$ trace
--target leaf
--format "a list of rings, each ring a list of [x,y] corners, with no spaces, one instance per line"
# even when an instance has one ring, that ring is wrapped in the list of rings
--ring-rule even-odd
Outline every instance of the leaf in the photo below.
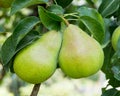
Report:
[[[120,81],[120,37],[118,40],[117,46],[117,50],[113,56],[111,60],[112,66],[113,64],[112,70],[115,78]]]
[[[120,5],[119,6],[120,2],[119,0],[102,0],[102,2],[98,10],[99,10],[99,12],[103,15],[101,16],[106,17],[112,14],[117,11]]]
[[[71,4],[69,6],[65,8],[65,13],[72,13],[76,12],[77,9],[78,11],[79,6],[78,6]]]
[[[43,24],[47,29],[52,30],[60,30],[60,25],[61,21],[63,21],[61,17],[44,9],[43,7],[39,6],[38,9],[40,19]]]
[[[90,4],[94,4],[93,0],[85,0]]]
[[[84,16],[88,16],[94,19],[99,22],[102,26],[103,28],[104,26],[104,21],[100,13],[98,13],[98,11],[96,9],[84,7],[80,7],[77,11],[79,13],[80,17]]]
[[[104,33],[102,32],[104,32],[102,28],[101,29],[100,24],[93,19],[86,16],[83,16],[80,18],[81,20],[88,29],[93,35],[96,40],[100,43],[102,44],[104,37]]]
[[[105,90],[102,94],[101,96],[120,96],[120,91],[116,90],[118,89],[113,88],[111,89]]]
[[[31,44],[35,41],[40,38],[39,33],[40,32],[34,31],[30,31],[19,43],[17,46],[14,54],[16,54],[21,50],[27,46]],[[9,66],[12,73],[13,71],[14,73],[13,64],[14,56],[8,64],[7,66],[6,66],[4,67],[8,67],[9,64]]]
[[[112,72],[113,70],[114,76],[115,78],[120,81],[120,62],[119,65],[116,65],[112,67]]]
[[[1,62],[1,45],[0,47],[0,64]]]
[[[111,59],[114,53],[114,51],[111,45],[111,43],[105,47],[103,51],[104,51],[104,58],[105,56],[103,67],[102,65],[102,70],[105,74],[107,77],[111,75],[112,73],[111,67],[112,69]]]
[[[111,25],[111,20],[109,19],[104,18],[106,19],[104,19],[105,25],[105,34],[102,46],[102,48],[104,48],[109,44],[111,40],[109,39],[111,39],[110,36],[110,25],[111,27],[110,23]]]
[[[109,81],[108,80],[109,85],[110,85],[115,88],[115,87],[119,87],[120,85],[120,81],[115,78],[114,77],[112,73],[110,77],[109,75],[109,78],[107,77]],[[119,95],[118,94],[118,96],[119,96]]]
[[[32,30],[34,26],[40,22],[39,20],[40,19],[34,16],[30,16],[32,17],[28,17],[22,20],[16,27],[13,33],[13,37],[12,35],[13,39],[12,37],[15,47],[16,47],[17,44],[23,39],[26,34],[29,34],[27,33],[31,31],[29,30]]]
[[[5,28],[4,30],[3,26],[0,25],[0,33],[1,33],[5,32]]]
[[[86,0],[88,4],[91,4],[89,5],[94,6],[94,4],[93,0]]]
[[[68,6],[73,0],[53,0],[56,1],[58,5],[62,6],[64,8]]]
[[[2,64],[5,65],[7,64],[14,55],[15,51],[14,42],[12,40],[12,36],[10,36],[5,42],[2,47],[1,50],[1,56]]]
[[[62,15],[64,14],[64,10],[61,6],[53,4],[53,5],[47,7],[47,10],[55,14]]]
[[[1,55],[2,63],[5,67],[6,65],[6,70],[7,68],[7,66],[12,59],[13,57],[16,53],[17,46],[26,35],[32,30],[34,26],[40,22],[38,18],[33,16],[29,17],[28,17],[24,19],[18,24],[13,32],[13,33],[4,43],[2,47],[1,53],[2,57]]]
[[[15,0],[12,5],[11,10],[11,15],[15,14],[15,13],[25,7],[27,7],[33,5],[47,3],[49,1],[47,0]]]
[[[118,25],[120,25],[120,15],[118,18]]]
[[[108,81],[109,85],[110,85],[114,87],[119,87],[120,83],[119,79],[118,75],[119,77],[119,72],[120,68],[119,70],[120,66],[119,68],[120,64],[119,62],[120,60],[120,52],[114,52],[112,46],[108,46],[110,47],[106,47],[104,50],[105,57],[104,62],[104,66],[103,64],[102,70],[105,74],[107,79],[109,79],[109,83]],[[119,42],[118,45],[119,47]]]
[[[88,29],[93,35],[96,40],[100,43],[101,43],[102,45],[105,34],[104,21],[102,17],[95,9],[85,7],[81,7],[76,11],[78,12],[80,17],[80,21],[82,21],[82,22]]]
[[[30,44],[34,41],[38,39],[39,38],[40,38],[39,32],[35,31],[32,31],[30,32],[21,40],[17,46],[16,51],[17,52],[24,48],[26,46]]]
[[[108,46],[104,48],[104,55],[105,59],[104,57],[104,63],[102,67],[102,73],[103,71],[105,75],[107,80],[109,80],[108,83],[110,85],[113,87],[119,87],[120,83],[120,81],[118,81],[115,77],[114,79],[114,75],[112,69],[113,65],[111,63],[111,58],[113,57],[114,53],[114,51],[111,45],[111,43],[108,44],[110,45],[106,45]]]
[[[120,5],[119,8],[117,12],[116,11],[115,16],[117,19],[117,24],[120,25]]]

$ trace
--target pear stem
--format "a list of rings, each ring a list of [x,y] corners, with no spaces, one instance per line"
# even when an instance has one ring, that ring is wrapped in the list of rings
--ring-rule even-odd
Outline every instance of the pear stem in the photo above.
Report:
[[[62,18],[63,20],[67,26],[69,26],[69,22],[63,17]]]
[[[32,92],[30,96],[37,96],[38,93],[40,88],[41,83],[37,84],[35,84],[33,88]]]

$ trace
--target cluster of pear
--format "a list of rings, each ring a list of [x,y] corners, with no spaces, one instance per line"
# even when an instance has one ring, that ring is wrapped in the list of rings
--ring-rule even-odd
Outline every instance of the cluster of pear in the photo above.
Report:
[[[16,74],[22,79],[27,82],[35,84],[40,83],[46,80],[53,75],[57,67],[58,62],[62,71],[68,76],[72,78],[81,78],[89,76],[94,74],[99,71],[103,64],[104,60],[104,54],[100,44],[93,38],[91,37],[77,26],[75,25],[69,24],[62,34],[62,32],[57,32],[53,30],[46,33],[39,39],[32,44],[26,47],[19,52],[16,56],[13,63],[14,63],[13,67]]]

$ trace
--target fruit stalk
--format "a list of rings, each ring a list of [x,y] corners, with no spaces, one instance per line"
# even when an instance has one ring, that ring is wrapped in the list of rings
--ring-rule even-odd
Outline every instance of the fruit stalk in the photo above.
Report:
[[[40,88],[41,83],[37,84],[35,84],[33,88],[32,92],[30,96],[37,96],[38,93]]]
[[[69,22],[63,17],[62,18],[63,20],[67,26],[69,26]]]

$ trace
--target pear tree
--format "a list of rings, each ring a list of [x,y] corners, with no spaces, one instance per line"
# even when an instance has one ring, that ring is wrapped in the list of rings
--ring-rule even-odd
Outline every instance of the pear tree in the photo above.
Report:
[[[10,71],[12,74],[16,74],[19,78],[25,82],[35,84],[30,96],[37,96],[40,86],[44,82],[49,79],[53,75],[56,70],[61,69],[63,73],[66,77],[64,78],[78,79],[85,78],[93,75],[99,71],[102,71],[105,75],[107,81],[108,79],[108,84],[105,88],[101,89],[102,91],[101,96],[120,96],[120,91],[116,88],[120,87],[120,26],[120,0],[5,0],[0,0],[0,10],[3,10],[0,14],[2,23],[0,21],[0,34],[6,38],[0,45],[0,63],[2,64],[3,68],[0,74],[3,74],[0,77],[1,81],[5,76],[4,72],[5,73]],[[29,10],[28,14],[26,15],[23,10]],[[74,2],[80,2],[80,4],[76,3]],[[10,21],[12,23],[7,25]],[[11,26],[11,29],[7,26]],[[84,4],[81,3],[83,1],[84,1]],[[109,89],[109,85],[111,88]]]

